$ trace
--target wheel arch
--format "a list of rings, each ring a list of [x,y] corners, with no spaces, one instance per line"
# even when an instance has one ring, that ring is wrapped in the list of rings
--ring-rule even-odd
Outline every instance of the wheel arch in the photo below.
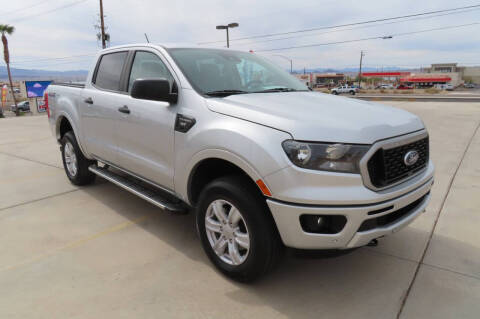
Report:
[[[202,189],[210,182],[219,177],[231,175],[240,175],[246,177],[251,183],[252,187],[258,191],[262,197],[264,196],[261,190],[257,184],[257,181],[262,179],[259,173],[255,171],[251,165],[243,159],[236,155],[224,150],[211,150],[207,151],[201,152],[191,160],[188,169],[189,175],[184,187],[185,187],[184,192],[189,203],[193,206],[195,206]]]
[[[87,154],[80,140],[78,130],[76,127],[75,123],[70,117],[67,113],[62,112],[57,118],[56,120],[55,129],[55,136],[58,142],[59,141],[60,141],[67,132],[71,130],[74,134],[78,145],[85,157]]]

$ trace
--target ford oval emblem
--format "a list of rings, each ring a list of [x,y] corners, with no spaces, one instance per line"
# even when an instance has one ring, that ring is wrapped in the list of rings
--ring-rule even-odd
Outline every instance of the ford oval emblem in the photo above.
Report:
[[[419,159],[419,155],[418,151],[414,150],[411,150],[406,153],[404,157],[404,162],[406,166],[411,166],[415,164],[418,160]]]

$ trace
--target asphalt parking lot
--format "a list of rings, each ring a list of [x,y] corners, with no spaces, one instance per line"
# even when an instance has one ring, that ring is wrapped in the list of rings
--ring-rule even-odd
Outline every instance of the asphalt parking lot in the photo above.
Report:
[[[380,240],[378,247],[365,247],[345,255],[307,254],[289,251],[276,271],[261,281],[252,285],[238,284],[223,277],[210,265],[195,235],[192,215],[177,216],[164,213],[154,206],[111,184],[98,179],[95,185],[83,188],[76,188],[68,182],[62,167],[58,146],[51,135],[45,115],[0,119],[0,318],[304,318],[449,318],[480,318],[480,145],[480,103],[424,102],[382,102],[408,110],[421,116],[430,132],[431,156],[436,166],[436,176],[431,203],[426,212],[411,225],[395,235]]]

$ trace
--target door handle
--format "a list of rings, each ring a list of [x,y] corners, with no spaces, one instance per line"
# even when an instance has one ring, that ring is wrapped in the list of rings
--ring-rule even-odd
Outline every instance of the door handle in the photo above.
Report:
[[[90,97],[87,98],[83,101],[88,104],[93,104],[94,103],[92,98]]]
[[[129,114],[130,114],[130,110],[129,110],[128,106],[124,105],[123,107],[118,108],[118,111],[122,113]]]

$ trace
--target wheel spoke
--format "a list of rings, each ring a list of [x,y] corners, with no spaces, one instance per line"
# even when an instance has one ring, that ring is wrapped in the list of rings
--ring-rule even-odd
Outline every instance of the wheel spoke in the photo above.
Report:
[[[235,242],[243,248],[248,250],[249,248],[250,242],[248,234],[243,233],[236,231],[235,234]]]
[[[228,250],[229,256],[233,264],[236,265],[240,264],[242,262],[242,258],[238,250],[238,246],[237,246],[236,242],[231,241],[229,242],[228,243]]]
[[[74,149],[71,143],[67,142],[64,147],[64,156],[66,167],[68,171],[68,173],[72,176],[76,176],[78,170],[76,154],[75,155]]]
[[[211,247],[217,256],[225,263],[236,266],[242,264],[246,260],[250,250],[250,238],[247,226],[241,211],[229,202],[223,199],[216,199],[208,207],[204,219],[205,231]]]
[[[239,221],[240,221],[242,217],[241,216],[238,210],[238,209],[233,206],[232,206],[229,212],[228,218],[229,224],[230,222],[233,226],[237,226]]]
[[[224,223],[228,222],[227,221],[227,217],[226,217],[222,203],[220,201],[216,201],[213,205],[213,211],[219,222]]]
[[[214,251],[215,251],[218,256],[222,256],[224,254],[226,246],[227,246],[227,241],[223,238],[225,237],[220,237],[216,242],[213,247],[212,247]]]
[[[215,221],[210,218],[206,218],[206,222],[205,225],[206,229],[212,231],[216,233],[220,233],[221,231],[221,225],[219,222]]]

